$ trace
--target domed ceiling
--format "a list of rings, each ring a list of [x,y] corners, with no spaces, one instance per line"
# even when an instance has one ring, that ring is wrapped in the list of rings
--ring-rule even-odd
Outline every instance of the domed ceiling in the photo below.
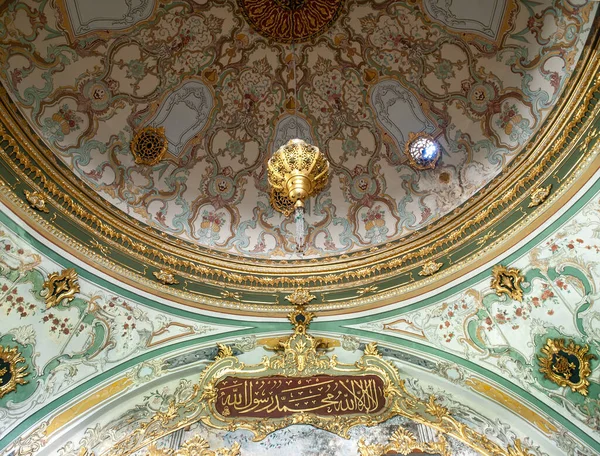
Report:
[[[36,166],[64,188],[47,196],[67,209],[55,217],[56,225],[69,211],[80,228],[62,230],[77,238],[81,229],[96,239],[93,244],[83,233],[81,244],[127,269],[134,282],[162,281],[190,301],[222,298],[222,284],[238,289],[271,292],[306,284],[326,289],[355,286],[350,296],[375,276],[397,277],[393,287],[423,279],[440,269],[460,262],[501,235],[487,221],[507,222],[501,207],[490,203],[512,186],[511,205],[524,200],[546,172],[549,138],[561,129],[545,119],[579,104],[572,92],[590,80],[593,43],[585,47],[595,8],[575,1],[535,3],[497,0],[484,2],[394,1],[258,1],[254,0],[105,2],[56,0],[5,4],[2,11],[1,78],[11,102],[4,100],[38,155]],[[293,222],[270,205],[265,163],[278,147],[296,135],[318,146],[330,159],[331,179],[324,192],[308,201],[308,247],[303,258],[296,254]],[[137,164],[129,146],[134,135],[146,126],[162,127],[169,142],[166,156],[154,165]],[[404,149],[410,134],[423,132],[435,137],[442,155],[435,170],[418,171],[409,166]],[[440,261],[454,247],[456,255]],[[88,262],[95,256],[82,252]]]
[[[187,408],[202,371],[228,350],[245,364],[261,363],[290,333],[290,295],[300,287],[313,296],[306,309],[315,314],[309,330],[341,362],[357,363],[370,345],[394,368],[410,394],[424,402],[430,394],[468,434],[442,431],[453,454],[488,454],[539,456],[595,456],[600,452],[600,262],[600,26],[597,3],[580,0],[127,0],[20,0],[0,3],[0,371],[0,456],[179,455],[189,442],[202,440],[207,454],[238,445],[242,454],[359,454],[370,446],[385,447],[402,428],[421,438],[440,428],[401,414],[374,427],[353,427],[345,438],[296,424],[255,442],[247,431],[210,428],[198,421],[153,435],[134,449],[120,446],[150,423],[171,413],[173,400]],[[331,164],[331,179],[323,192],[307,202],[308,247],[303,257],[296,253],[293,221],[271,207],[266,172],[267,160],[280,145],[296,135],[321,148]],[[540,370],[549,342],[564,339],[588,353],[578,366],[580,385],[566,387]],[[435,137],[442,155],[435,169],[418,172],[408,164],[405,148],[409,135],[421,132]],[[163,158],[150,166],[135,162],[131,142],[145,127],[162,128],[169,144]]]

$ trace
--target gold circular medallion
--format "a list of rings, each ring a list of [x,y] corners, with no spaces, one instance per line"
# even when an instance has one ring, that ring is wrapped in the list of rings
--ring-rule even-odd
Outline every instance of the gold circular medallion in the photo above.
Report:
[[[330,28],[337,19],[342,9],[344,0],[237,0],[245,19],[256,32],[265,37],[281,43],[303,42],[322,34]]]
[[[145,127],[136,134],[131,142],[131,150],[136,163],[151,166],[157,164],[164,156],[168,148],[168,142],[163,127],[156,128],[150,127]]]

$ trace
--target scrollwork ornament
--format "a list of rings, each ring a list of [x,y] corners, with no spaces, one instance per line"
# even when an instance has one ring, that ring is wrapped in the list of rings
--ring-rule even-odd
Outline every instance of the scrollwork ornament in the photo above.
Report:
[[[23,385],[28,383],[24,378],[30,374],[27,371],[29,365],[19,366],[16,365],[26,361],[16,347],[8,348],[0,345],[0,398],[16,390],[18,385]]]
[[[253,433],[255,442],[261,440],[274,431],[296,424],[307,424],[347,438],[349,430],[356,425],[375,426],[395,416],[401,416],[430,427],[442,435],[456,438],[482,454],[492,454],[496,456],[533,456],[518,439],[505,449],[453,417],[447,408],[439,404],[433,395],[425,401],[409,393],[395,366],[381,357],[374,343],[367,345],[361,358],[353,364],[341,363],[336,356],[328,356],[325,351],[319,348],[319,341],[309,334],[295,332],[280,344],[280,349],[270,357],[264,357],[260,363],[249,365],[241,362],[232,352],[231,346],[219,345],[219,353],[214,362],[208,365],[202,374],[198,383],[193,386],[191,395],[182,402],[171,402],[166,410],[158,412],[130,434],[126,436],[107,452],[105,456],[123,456],[131,454],[178,429],[199,421],[210,427],[231,431],[238,429],[248,429]],[[294,411],[291,415],[280,417],[233,416],[230,409],[223,408],[219,414],[216,404],[223,389],[220,385],[225,380],[239,379],[252,382],[283,377],[296,382],[309,378],[315,379],[314,374],[333,376],[378,376],[384,383],[384,407],[375,413],[358,413],[346,415],[318,415],[314,413]],[[410,445],[411,436],[400,431],[390,443],[403,449]],[[438,438],[438,450],[443,456],[443,445]]]
[[[567,345],[565,339],[552,339],[548,338],[544,347],[541,350],[542,355],[538,357],[540,368],[540,372],[544,374],[545,378],[553,382],[562,387],[568,387],[574,392],[587,396],[589,383],[588,378],[591,374],[590,360],[596,359],[596,356],[588,353],[589,349],[588,345],[579,346],[571,339]]]
[[[443,263],[438,263],[432,260],[427,262],[423,265],[422,270],[417,273],[421,276],[430,276],[438,272],[443,265]]]
[[[427,400],[418,398],[409,392],[395,365],[382,357],[374,343],[368,344],[360,358],[354,363],[340,362],[335,355],[329,356],[321,341],[306,332],[306,324],[300,325],[293,315],[303,315],[302,305],[310,295],[307,290],[297,293],[298,308],[289,317],[295,327],[294,333],[279,344],[274,355],[264,358],[257,364],[246,364],[234,356],[230,346],[219,345],[216,360],[207,366],[184,402],[172,401],[165,410],[158,412],[136,430],[126,436],[107,452],[105,456],[123,456],[131,454],[178,429],[199,421],[210,427],[230,431],[246,429],[253,433],[255,442],[261,440],[274,431],[296,424],[306,424],[349,438],[349,429],[358,425],[373,426],[384,422],[397,415],[430,427],[441,435],[455,437],[480,453],[498,456],[532,456],[518,439],[505,449],[453,417],[447,408],[438,403],[436,397],[431,394]],[[354,408],[350,412],[345,408],[332,413],[318,407],[313,409],[312,402],[305,407],[294,403],[297,399],[286,397],[299,387],[313,389],[313,399],[323,400],[315,385],[320,382],[368,381],[372,379],[375,390],[358,388],[356,392],[374,391],[367,396],[353,400]],[[399,430],[390,444],[404,449],[411,446],[412,436]],[[367,407],[366,402],[373,404],[374,397],[379,402],[368,412],[359,412],[357,407]],[[327,407],[334,408],[335,395],[325,397]],[[436,446],[439,453],[446,456],[441,437]],[[419,449],[425,450],[434,448],[420,443]],[[251,399],[258,394],[261,399]],[[239,385],[255,385],[247,388]]]
[[[50,213],[46,205],[46,201],[43,197],[41,193],[36,191],[32,192],[25,190],[24,191],[25,196],[31,208],[35,209],[41,212]]]
[[[497,295],[501,296],[503,294],[507,294],[510,298],[521,302],[523,299],[523,292],[521,285],[524,280],[524,278],[519,270],[515,268],[510,268],[500,265],[496,265],[492,270],[492,278],[491,285],[495,290]]]
[[[57,273],[51,273],[43,285],[46,308],[47,309],[57,306],[65,300],[69,302],[73,300],[76,294],[80,292],[80,287],[78,281],[78,274],[73,268],[69,268]]]
[[[552,188],[551,184],[545,187],[540,187],[533,191],[530,197],[532,199],[528,205],[529,208],[535,207],[540,205],[546,200],[550,193]]]

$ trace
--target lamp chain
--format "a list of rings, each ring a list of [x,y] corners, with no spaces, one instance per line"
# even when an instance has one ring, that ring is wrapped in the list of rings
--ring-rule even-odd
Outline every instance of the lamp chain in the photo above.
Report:
[[[306,246],[306,234],[305,211],[303,203],[302,205],[296,205],[295,210],[294,217],[296,228],[295,232],[296,248],[297,253],[301,255],[304,253]],[[292,41],[293,64],[294,84],[294,121],[296,138],[299,139],[299,127],[297,111],[298,107],[298,95],[297,62],[296,64],[297,57],[295,43],[295,41]],[[295,30],[294,14],[292,17],[292,37]]]

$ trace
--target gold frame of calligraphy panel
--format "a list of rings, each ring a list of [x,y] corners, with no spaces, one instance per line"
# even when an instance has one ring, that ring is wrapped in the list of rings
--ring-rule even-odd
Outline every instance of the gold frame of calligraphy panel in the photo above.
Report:
[[[304,306],[314,297],[300,288],[292,296],[304,298],[296,301],[296,309],[288,315],[294,327],[294,333],[279,343],[275,353],[269,357],[265,356],[258,364],[246,364],[235,357],[230,346],[220,345],[215,361],[206,367],[189,397],[180,402],[171,402],[165,410],[159,412],[106,452],[104,456],[125,456],[149,445],[162,437],[196,422],[201,422],[210,427],[228,431],[246,429],[254,433],[254,441],[260,441],[272,432],[296,424],[310,425],[333,433],[345,438],[349,438],[348,430],[357,425],[375,426],[395,416],[401,416],[433,428],[443,435],[453,436],[483,454],[491,454],[495,456],[531,456],[529,452],[517,438],[512,445],[504,448],[453,417],[447,408],[437,403],[436,397],[431,395],[426,399],[416,397],[408,391],[395,365],[383,359],[374,342],[368,344],[360,358],[354,363],[341,363],[335,355],[328,355],[329,348],[324,341],[306,333],[313,314],[304,310]],[[217,403],[223,391],[219,384],[229,378],[258,380],[268,378],[272,380],[275,375],[283,380],[310,380],[320,376],[342,380],[351,378],[359,382],[373,376],[380,380],[382,396],[363,392],[353,395],[351,399],[338,400],[336,396],[320,395],[330,403],[344,401],[347,406],[354,400],[354,414],[320,414],[313,411],[293,410],[285,416],[272,417],[266,416],[241,417],[218,412]],[[364,404],[370,396],[371,401],[383,396],[385,404],[370,404],[375,413],[363,413],[370,407]],[[275,411],[278,404],[266,397]],[[252,402],[247,399],[240,409]],[[254,393],[254,398],[263,396]],[[261,400],[256,406],[262,406]]]

